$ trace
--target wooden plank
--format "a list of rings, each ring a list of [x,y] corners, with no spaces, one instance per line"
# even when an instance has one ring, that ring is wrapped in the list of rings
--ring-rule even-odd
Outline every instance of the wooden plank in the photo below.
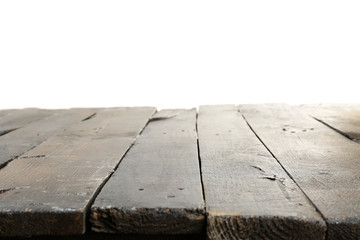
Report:
[[[0,109],[0,118],[6,115],[10,112],[15,110],[17,109]]]
[[[344,137],[295,108],[284,105],[244,105],[239,108],[252,128],[288,172],[325,218],[328,229],[327,235],[328,239],[360,239],[360,150],[359,145]]]
[[[114,174],[107,183],[95,201],[91,209],[91,216],[90,220],[92,230],[98,232],[149,234],[184,234],[201,233],[205,225],[204,209],[197,148],[196,123],[196,110],[162,110],[154,116],[133,147],[127,154]]]
[[[41,109],[29,108],[28,109],[14,110],[10,110],[6,111],[3,115],[0,115],[0,136],[22,127],[32,122],[42,119],[51,115],[54,111]]]
[[[310,105],[302,105],[300,109],[307,113],[316,119],[320,121],[347,137],[355,141],[360,142],[360,104],[316,104]]]
[[[88,231],[84,235],[58,236],[60,235],[54,236],[50,235],[46,236],[37,236],[22,238],[13,238],[15,237],[7,238],[0,238],[0,239],[5,240],[62,240],[185,240],[205,240],[205,235],[195,234],[191,235],[187,234],[167,235],[146,234],[140,235],[142,234],[118,234],[104,233],[100,233]]]
[[[4,115],[5,117],[8,113],[9,112],[14,110],[12,109],[2,109],[4,110],[0,110],[0,120]]]
[[[72,109],[68,110],[59,110],[53,111],[51,115],[40,120],[30,123],[23,127],[15,131],[10,132],[0,137],[0,168],[4,167],[8,162],[24,153],[25,152],[35,147],[59,131],[63,131],[66,127],[87,117],[95,113],[95,109]]]
[[[209,239],[325,239],[326,225],[315,209],[302,192],[252,132],[234,105],[218,105],[216,106],[200,106],[198,118],[198,127],[200,154],[202,173],[206,203],[207,217],[207,234]]]
[[[98,190],[114,169],[124,154],[131,145],[150,117],[154,112],[155,108],[116,108],[100,110],[93,118],[79,122],[59,133],[10,163],[0,171],[0,187],[1,191],[0,198],[0,236],[58,235],[71,235],[84,233],[86,212]]]

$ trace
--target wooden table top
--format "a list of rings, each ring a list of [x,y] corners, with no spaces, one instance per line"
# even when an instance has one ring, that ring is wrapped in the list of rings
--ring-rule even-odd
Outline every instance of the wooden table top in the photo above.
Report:
[[[38,109],[0,110],[0,239],[28,238],[33,239],[245,239],[360,239],[360,104],[327,104],[292,106],[284,104],[262,104],[258,105],[217,105],[201,106],[197,109],[170,109],[158,111],[153,107],[87,108],[52,110]]]

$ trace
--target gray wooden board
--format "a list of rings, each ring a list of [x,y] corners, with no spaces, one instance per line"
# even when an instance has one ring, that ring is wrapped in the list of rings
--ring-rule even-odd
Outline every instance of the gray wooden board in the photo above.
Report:
[[[0,136],[17,129],[22,127],[30,123],[44,118],[51,115],[54,111],[41,109],[29,108],[30,109],[9,110],[4,113],[6,114],[0,115]]]
[[[32,122],[15,131],[10,132],[0,137],[0,168],[4,167],[8,162],[27,151],[35,147],[59,131],[63,131],[66,127],[75,122],[78,122],[96,112],[94,109],[71,109],[69,110],[58,110],[54,111],[48,116],[40,120]]]
[[[204,207],[197,149],[196,120],[196,110],[163,110],[155,114],[132,148],[128,152],[115,172],[106,184],[96,199],[91,209],[90,223],[93,231],[115,233],[158,234],[182,234],[201,233],[205,225]]]
[[[307,115],[301,112],[296,108],[285,105],[241,105],[240,110],[250,125],[256,133],[314,204],[324,217],[327,223],[327,233],[328,239],[360,239],[360,148],[358,144],[348,139]]]
[[[198,117],[198,128],[201,165],[208,218],[207,223],[207,234],[209,239],[325,239],[326,225],[313,206],[301,191],[257,138],[248,126],[235,105],[215,105],[213,106],[200,106]]]
[[[10,112],[14,110],[17,110],[15,109],[1,109],[0,112],[0,118],[6,115]]]
[[[301,110],[307,113],[318,120],[351,139],[355,141],[360,142],[360,104],[310,104],[308,105],[302,105]]]
[[[85,224],[86,212],[93,197],[118,164],[120,160],[154,112],[155,108],[115,108],[100,110],[95,116],[85,121],[77,122],[65,130],[50,138],[35,148],[23,155],[0,170],[0,187],[1,191],[0,198],[0,236],[58,235],[65,235],[82,234],[85,230]]]

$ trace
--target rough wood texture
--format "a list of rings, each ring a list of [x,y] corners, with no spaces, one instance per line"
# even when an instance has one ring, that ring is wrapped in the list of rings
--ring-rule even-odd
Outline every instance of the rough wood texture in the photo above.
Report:
[[[78,235],[54,236],[55,235],[49,236],[36,236],[23,238],[19,237],[0,238],[2,240],[206,240],[204,233],[203,235],[195,234],[191,235],[187,234],[168,235],[146,234],[148,235],[136,234],[120,234],[104,233],[100,233],[89,231],[82,235]]]
[[[307,113],[316,119],[320,121],[347,137],[351,139],[360,143],[360,104],[318,104],[314,105],[302,105],[301,110]]]
[[[76,122],[79,122],[83,119],[89,116],[95,112],[93,109],[71,109],[69,110],[61,110],[51,111],[50,115],[40,120],[32,122],[27,124],[21,128],[10,132],[0,137],[0,168],[4,167],[8,162],[24,153],[29,150],[35,147],[56,133],[63,130],[70,125]],[[23,121],[24,124],[29,117],[26,117]],[[16,124],[12,126],[20,126],[23,124]],[[21,115],[22,110],[19,114]]]
[[[114,169],[120,160],[154,112],[155,108],[115,108],[101,110],[94,116],[71,126],[63,132],[59,133],[10,163],[0,171],[0,236],[56,235],[84,234],[86,212],[93,197]]]
[[[359,171],[360,161],[360,148],[358,144],[344,137],[303,113],[286,105],[244,105],[239,107],[250,125],[263,142],[280,162],[304,192],[311,200],[326,219],[328,230],[327,235],[328,239],[360,239],[360,175]]]
[[[39,120],[48,116],[52,114],[53,111],[49,110],[37,109],[23,109],[19,110],[14,110],[0,111],[5,113],[0,114],[0,136],[8,133],[24,126],[25,125],[35,121]]]
[[[325,239],[326,225],[319,214],[301,191],[252,132],[234,105],[220,105],[218,106],[200,106],[198,118],[198,127],[200,154],[202,173],[208,218],[207,225],[207,234],[209,239]]]
[[[204,209],[197,148],[196,125],[196,110],[162,110],[154,116],[133,147],[132,147],[96,199],[91,209],[91,216],[90,220],[92,230],[99,232],[149,234],[182,234],[201,233],[205,225]]]

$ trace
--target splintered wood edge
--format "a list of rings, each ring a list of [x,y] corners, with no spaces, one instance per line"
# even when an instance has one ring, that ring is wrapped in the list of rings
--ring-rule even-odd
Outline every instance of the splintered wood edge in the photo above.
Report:
[[[90,214],[91,230],[96,232],[113,233],[138,234],[200,234],[204,232],[206,223],[205,218],[205,209],[201,208],[195,208],[191,209],[187,208],[142,208],[122,209],[110,207],[108,208],[92,208],[91,215]]]
[[[208,239],[285,239],[325,239],[327,228],[325,222],[322,220],[292,217],[268,216],[245,216],[235,215],[213,216],[208,213],[207,220],[207,235]]]
[[[37,235],[77,235],[84,234],[86,230],[86,215],[82,210],[66,209],[61,209],[53,211],[33,212],[20,211],[2,212],[0,215],[0,237],[29,237]]]

